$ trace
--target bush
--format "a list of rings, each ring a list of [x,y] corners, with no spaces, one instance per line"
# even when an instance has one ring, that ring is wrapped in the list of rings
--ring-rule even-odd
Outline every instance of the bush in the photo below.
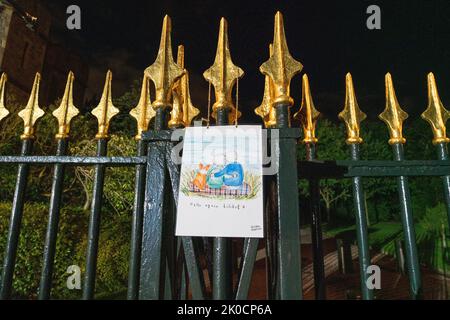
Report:
[[[48,204],[33,203],[25,205],[19,241],[19,245],[14,276],[13,297],[19,299],[36,299],[42,270],[43,250],[48,218]],[[103,210],[102,222],[101,226],[97,270],[96,293],[103,295],[109,295],[125,290],[127,285],[131,219],[129,215],[109,214],[107,210]],[[85,268],[85,261],[87,246],[87,229],[89,213],[80,208],[64,207],[61,212],[53,277],[53,284],[51,294],[52,299],[75,299],[81,297],[81,290],[68,290],[66,286],[67,277],[70,275],[65,272],[70,265],[79,265],[82,271],[82,287]],[[11,203],[0,203],[0,248],[2,263],[4,255],[11,209]]]
[[[37,295],[42,267],[43,250],[48,218],[48,204],[33,203],[25,205],[24,210],[18,248],[13,287],[13,296],[16,298],[34,299]],[[80,241],[85,235],[87,218],[85,212],[78,208],[70,208],[62,208],[61,213],[58,236],[53,277],[52,297],[57,298],[73,298],[79,293],[67,289],[66,284],[67,276],[66,271],[69,265],[79,265],[80,262],[76,260],[76,251]],[[11,203],[0,203],[0,248],[2,255],[1,259],[3,263],[3,252],[5,252],[6,241],[11,211]]]

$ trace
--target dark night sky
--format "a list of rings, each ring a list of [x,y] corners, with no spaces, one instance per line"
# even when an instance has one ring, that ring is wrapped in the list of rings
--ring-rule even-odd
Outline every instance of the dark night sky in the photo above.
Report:
[[[114,95],[120,94],[135,79],[140,78],[143,70],[154,61],[159,44],[162,19],[166,13],[171,16],[173,29],[172,38],[174,50],[178,44],[185,44],[186,67],[190,72],[193,101],[205,115],[208,85],[201,75],[213,62],[216,48],[219,20],[222,16],[228,20],[231,53],[235,64],[245,70],[245,76],[240,82],[240,107],[244,114],[243,122],[257,121],[252,112],[262,98],[264,79],[258,68],[268,58],[268,44],[272,41],[274,13],[279,9],[284,15],[286,35],[291,54],[304,65],[303,72],[308,73],[316,107],[330,118],[336,118],[344,103],[344,76],[347,71],[352,72],[360,107],[373,118],[384,109],[384,75],[388,70],[392,73],[399,102],[406,111],[412,115],[419,113],[426,107],[426,75],[430,70],[435,73],[444,105],[450,105],[450,95],[447,90],[450,86],[450,0],[346,1],[230,1],[65,1],[57,0],[57,7],[65,12],[65,4],[78,4],[82,11],[82,28],[80,35],[91,56],[103,63],[103,68],[112,68],[118,89]],[[373,3],[381,7],[382,29],[371,31],[366,28],[366,8]],[[301,96],[301,76],[296,76],[291,85],[291,93],[295,100],[294,110],[298,108]],[[103,83],[98,83],[99,92]]]

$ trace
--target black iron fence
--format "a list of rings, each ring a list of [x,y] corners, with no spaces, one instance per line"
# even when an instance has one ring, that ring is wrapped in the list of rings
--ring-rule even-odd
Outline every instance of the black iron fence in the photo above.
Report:
[[[189,99],[188,74],[184,69],[183,48],[179,47],[178,64],[173,61],[170,37],[170,21],[167,16],[164,20],[160,51],[156,63],[147,69],[144,77],[140,101],[130,114],[137,119],[136,157],[107,157],[109,123],[119,110],[112,104],[111,93],[112,74],[108,72],[101,102],[92,112],[98,118],[97,153],[94,157],[68,156],[70,120],[79,113],[72,102],[73,73],[69,74],[65,93],[60,106],[53,114],[59,121],[56,156],[33,156],[36,121],[45,114],[38,104],[40,76],[36,76],[28,104],[18,115],[24,120],[25,129],[22,137],[22,150],[20,156],[0,156],[1,164],[18,163],[18,171],[2,272],[0,299],[11,298],[14,286],[14,271],[30,165],[54,165],[48,224],[44,248],[39,295],[40,299],[50,299],[65,166],[95,166],[89,227],[83,294],[84,299],[94,299],[105,168],[109,166],[132,166],[136,168],[129,266],[128,299],[207,299],[244,299],[248,297],[259,243],[258,239],[241,239],[243,250],[235,255],[241,257],[239,267],[234,271],[231,240],[224,238],[175,237],[174,228],[181,170],[170,154],[180,138],[172,139],[174,130],[189,125],[198,112]],[[445,124],[450,115],[439,99],[433,74],[428,76],[429,105],[422,117],[432,125],[438,160],[417,161],[404,159],[402,125],[407,116],[398,104],[390,75],[386,74],[386,110],[379,116],[388,126],[394,161],[361,160],[359,148],[362,141],[359,133],[360,123],[365,117],[357,103],[350,74],[346,79],[347,90],[345,108],[339,115],[347,127],[350,160],[336,161],[317,161],[315,127],[319,113],[314,107],[307,76],[303,76],[303,96],[301,109],[293,118],[301,120],[307,159],[298,162],[297,144],[302,129],[291,127],[290,108],[293,102],[287,94],[290,78],[301,70],[301,64],[292,59],[287,49],[281,14],[277,13],[275,20],[275,37],[270,59],[260,68],[266,76],[266,90],[262,105],[256,109],[269,132],[277,132],[277,138],[269,143],[272,158],[279,171],[264,179],[265,218],[266,294],[269,299],[302,299],[298,178],[309,180],[312,242],[316,299],[326,299],[326,289],[321,224],[319,180],[329,178],[349,178],[352,183],[360,267],[362,299],[373,299],[373,291],[366,285],[368,268],[371,263],[362,181],[364,177],[395,177],[397,181],[406,251],[406,261],[412,299],[421,298],[421,281],[408,180],[409,176],[442,176],[447,210],[450,216],[450,161],[448,157]],[[216,103],[212,106],[217,125],[235,124],[239,112],[230,99],[233,86],[242,74],[230,61],[225,20],[221,20],[216,63],[204,75],[215,88]],[[4,101],[6,78],[3,74],[0,85],[0,118],[8,114]],[[149,80],[155,82],[156,100],[150,102]]]

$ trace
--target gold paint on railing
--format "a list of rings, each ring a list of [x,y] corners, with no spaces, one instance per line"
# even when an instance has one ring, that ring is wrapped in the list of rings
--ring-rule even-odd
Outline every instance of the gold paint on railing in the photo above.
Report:
[[[119,109],[114,106],[112,102],[112,92],[111,87],[112,79],[112,75],[111,71],[108,71],[106,77],[103,93],[99,105],[91,112],[98,120],[98,132],[95,137],[97,139],[107,139],[110,121],[113,117],[119,113]]]
[[[74,75],[72,71],[69,71],[68,77],[63,98],[59,107],[52,112],[53,116],[57,118],[58,122],[58,132],[56,135],[56,139],[63,139],[69,137],[70,126],[70,122],[73,118],[79,114],[79,110],[75,106],[73,102],[73,89]]]
[[[172,109],[170,113],[170,119],[168,123],[168,128],[178,128],[184,126],[183,117],[183,104],[182,100],[181,83],[182,77],[176,81],[172,93]],[[177,64],[180,68],[184,69],[184,46],[179,44],[177,54]]]
[[[160,45],[157,57],[154,63],[145,70],[145,72],[153,82],[155,86],[155,100],[152,105],[155,110],[162,108],[163,109],[171,107],[171,100],[172,90],[175,83],[184,73],[184,70],[174,62],[172,50],[171,37],[171,22],[170,18],[167,14],[164,18],[163,22]]]
[[[278,11],[275,16],[273,47],[273,55],[265,62],[260,66],[260,70],[264,75],[268,75],[272,80],[274,87],[274,93],[273,102],[275,107],[278,105],[287,104],[292,107],[293,103],[293,99],[290,96],[290,84],[292,77],[301,71],[303,67],[302,64],[294,59],[289,52],[286,40],[283,22],[283,15]]]
[[[408,114],[402,110],[398,102],[395,92],[394,88],[391,74],[387,73],[385,76],[386,98],[386,105],[385,109],[379,116],[380,119],[385,122],[388,127],[390,135],[389,144],[393,145],[399,143],[404,144],[406,141],[402,134],[402,130],[403,122],[408,118]]]
[[[0,121],[4,118],[9,114],[9,112],[6,108],[5,103],[5,91],[7,79],[7,77],[6,73],[2,73],[0,80]]]
[[[266,128],[271,128],[276,126],[276,114],[275,109],[273,105],[273,100],[274,92],[273,83],[270,77],[267,74],[265,77],[265,82],[263,98],[261,104],[255,109],[255,113],[263,119]],[[269,56],[271,57],[273,54],[273,46],[271,43],[269,46]]]
[[[137,123],[137,134],[135,137],[136,140],[141,140],[143,132],[148,130],[149,124],[152,118],[154,118],[156,114],[155,110],[152,107],[150,92],[150,80],[146,74],[144,73],[142,84],[141,92],[139,101],[136,107],[130,110],[130,115],[136,119]]]
[[[199,115],[200,111],[200,110],[193,105],[191,100],[189,86],[189,74],[187,70],[184,75],[182,77],[180,81],[181,81],[181,92],[183,111],[183,120],[185,127],[186,127],[190,126],[192,121],[195,117]]]
[[[305,73],[302,78],[302,101],[300,109],[294,116],[294,119],[300,120],[303,129],[304,135],[303,143],[307,144],[308,143],[314,144],[318,142],[318,140],[315,135],[315,132],[317,121],[321,113],[315,108],[311,93],[308,76]]]
[[[346,124],[347,132],[347,138],[346,140],[347,144],[359,144],[363,142],[363,140],[360,136],[360,123],[367,117],[365,113],[360,110],[355,93],[351,74],[347,72],[346,77],[346,94],[344,110],[337,116]]]
[[[190,126],[192,121],[200,112],[192,103],[189,90],[189,75],[186,69],[184,74],[175,84],[173,91],[173,104],[171,113],[171,118],[168,124],[169,128],[186,127]],[[178,48],[177,59],[177,63],[180,67],[184,69],[184,57],[185,57],[183,45],[179,45]]]
[[[431,126],[434,136],[433,140],[433,144],[446,143],[450,142],[450,139],[446,135],[446,123],[450,116],[450,112],[444,108],[439,96],[435,80],[434,74],[430,72],[427,77],[428,91],[428,108],[422,113],[421,117],[428,122]]]
[[[244,71],[233,63],[230,53],[228,39],[227,22],[225,18],[221,18],[220,25],[217,49],[214,64],[207,70],[203,74],[204,78],[214,86],[215,92],[215,102],[212,107],[213,111],[212,114],[213,118],[216,118],[217,110],[226,108],[229,109],[229,122],[232,123],[236,117],[236,110],[233,103],[232,94],[233,87],[238,79],[244,75]],[[238,118],[242,115],[238,112]]]
[[[37,120],[42,117],[45,113],[39,106],[38,99],[39,101],[39,93],[40,79],[41,77],[39,73],[36,74],[32,89],[28,102],[25,108],[18,113],[18,116],[22,118],[24,122],[24,133],[19,137],[23,140],[36,138],[34,137],[35,130],[34,126]]]

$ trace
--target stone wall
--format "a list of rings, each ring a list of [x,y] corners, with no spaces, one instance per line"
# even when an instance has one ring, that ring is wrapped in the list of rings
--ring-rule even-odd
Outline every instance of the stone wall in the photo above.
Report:
[[[22,18],[16,11],[12,14],[1,69],[8,74],[8,92],[15,94],[20,102],[25,103],[33,82],[36,72],[42,72],[45,58],[47,40],[51,24],[51,17],[49,11],[37,0],[16,1],[26,12],[38,18],[37,25],[35,30],[30,29],[25,23]]]
[[[40,100],[41,107],[45,107],[63,95],[68,72],[72,70],[75,74],[74,99],[76,104],[82,107],[89,70],[89,66],[72,44],[70,38],[70,34],[66,34],[64,16],[56,17],[45,5],[45,1],[39,0],[15,0],[21,10],[37,18],[36,28],[31,29],[18,12],[8,5],[3,5],[4,9],[0,13],[0,72],[6,72],[8,76],[8,83],[7,92],[13,95],[21,103],[26,103],[37,71],[41,73]],[[63,34],[63,37],[59,37],[54,34]]]
[[[5,3],[0,2],[0,66],[2,65],[3,57],[6,45],[8,33],[9,33],[9,28],[11,19],[13,12],[12,8],[8,5]]]

